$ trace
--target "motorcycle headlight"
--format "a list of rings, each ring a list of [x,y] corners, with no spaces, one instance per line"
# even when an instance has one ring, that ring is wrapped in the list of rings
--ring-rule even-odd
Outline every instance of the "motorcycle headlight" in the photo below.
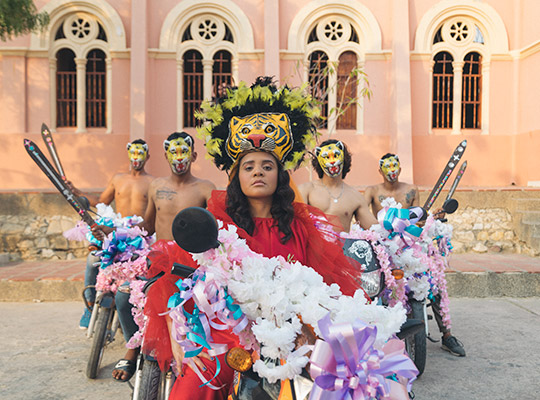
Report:
[[[370,272],[365,272],[361,274],[361,285],[369,297],[373,298],[379,294],[381,287],[381,272],[380,268]]]

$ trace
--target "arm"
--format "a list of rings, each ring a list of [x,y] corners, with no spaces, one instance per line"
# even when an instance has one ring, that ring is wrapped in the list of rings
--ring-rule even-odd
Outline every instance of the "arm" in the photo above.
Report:
[[[205,198],[205,207],[207,207],[209,201],[212,193],[215,189],[216,191],[216,186],[211,182],[206,180],[203,189],[203,194]]]
[[[146,208],[143,222],[139,223],[137,226],[147,231],[149,236],[155,233],[156,208],[155,203],[154,197],[156,192],[155,181],[150,184],[148,191],[148,199],[147,208]]]
[[[172,321],[169,315],[165,316],[167,323],[169,334],[170,340],[173,357],[176,362],[177,374],[183,377],[184,375],[182,366],[184,362],[185,357],[185,353],[183,349],[180,344],[176,341],[172,332]],[[194,363],[201,371],[206,371],[206,368],[204,364],[200,359],[203,358],[210,360],[214,360],[207,353],[203,351],[196,356],[190,358],[193,362],[193,363],[187,363],[190,368],[193,369],[193,364]]]
[[[114,199],[115,195],[115,187],[114,183],[116,176],[116,174],[110,181],[108,184],[107,188],[103,191],[95,203],[96,204],[92,204],[92,200],[88,199],[91,201],[91,205],[94,206],[99,203],[103,203],[108,205],[111,204]]]
[[[103,193],[99,196],[94,195],[82,192],[81,190],[74,186],[71,181],[66,181],[66,183],[70,188],[75,196],[79,197],[83,196],[87,198],[91,206],[95,206],[99,203],[104,203],[108,205],[114,200],[114,196],[115,192],[114,182],[115,176],[110,181],[107,187]]]
[[[368,204],[365,198],[359,193],[359,204],[355,212],[355,216],[356,220],[363,229],[369,229],[373,225],[378,223],[377,219],[374,216],[370,211]]]
[[[309,194],[311,190],[312,186],[312,182],[307,182],[298,186],[298,191],[301,196],[303,201],[307,204],[309,204]]]
[[[376,216],[375,212],[372,210],[374,210],[373,205],[374,197],[374,193],[375,191],[373,186],[370,186],[366,188],[364,196],[365,196],[365,200],[368,207],[369,209],[370,207],[372,211],[374,216]]]
[[[411,204],[412,207],[415,207],[420,206],[419,195],[419,191],[417,186],[413,185],[410,193],[412,192],[411,196],[413,196]]]

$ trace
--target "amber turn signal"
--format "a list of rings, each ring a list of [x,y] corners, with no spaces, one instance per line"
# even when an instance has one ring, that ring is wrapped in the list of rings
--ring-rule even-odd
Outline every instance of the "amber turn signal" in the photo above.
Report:
[[[393,269],[392,272],[392,274],[396,280],[399,280],[403,278],[404,277],[404,273],[403,270],[399,269]]]
[[[226,354],[225,360],[227,364],[233,369],[239,372],[243,373],[249,370],[253,363],[250,353],[244,349],[240,347],[232,347]]]

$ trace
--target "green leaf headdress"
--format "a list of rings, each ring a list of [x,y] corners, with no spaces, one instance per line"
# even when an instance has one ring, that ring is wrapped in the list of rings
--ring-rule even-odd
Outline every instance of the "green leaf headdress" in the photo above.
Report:
[[[194,115],[206,124],[197,129],[199,138],[203,140],[209,157],[221,170],[229,170],[244,151],[265,151],[273,153],[284,165],[284,169],[296,169],[303,163],[306,152],[315,147],[317,134],[314,121],[320,116],[320,111],[312,97],[305,90],[305,86],[293,90],[285,86],[277,88],[269,77],[259,77],[250,88],[242,81],[238,87],[226,89],[226,93],[214,103],[206,101],[202,103],[200,111]]]

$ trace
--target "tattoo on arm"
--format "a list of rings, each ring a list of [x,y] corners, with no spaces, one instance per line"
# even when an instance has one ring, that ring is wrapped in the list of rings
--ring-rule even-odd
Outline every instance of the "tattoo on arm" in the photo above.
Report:
[[[414,199],[416,195],[416,191],[413,189],[406,194],[406,202],[408,206],[412,205]]]
[[[173,198],[177,193],[176,191],[168,189],[158,189],[156,192],[156,200],[164,199],[167,200],[172,200]]]

